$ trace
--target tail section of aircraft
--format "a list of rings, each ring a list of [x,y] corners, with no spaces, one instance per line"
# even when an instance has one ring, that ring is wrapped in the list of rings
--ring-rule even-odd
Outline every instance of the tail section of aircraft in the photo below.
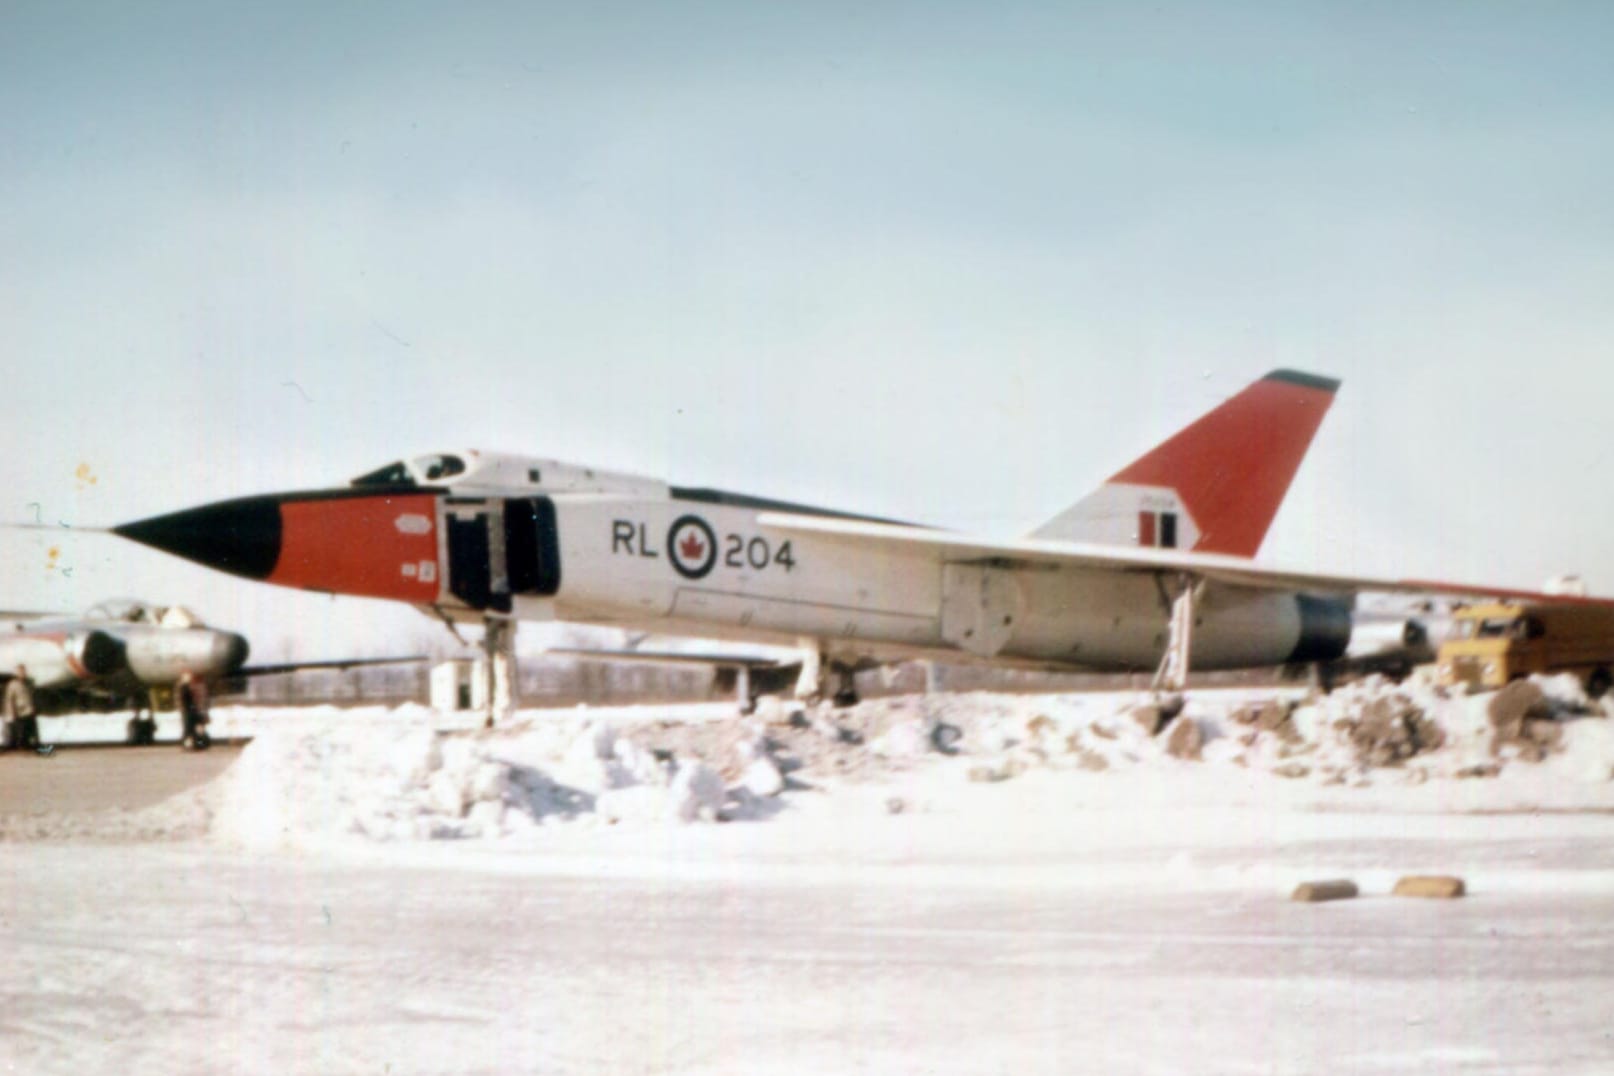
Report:
[[[1340,385],[1335,379],[1289,370],[1273,370],[1111,477],[1103,486],[1032,533],[1030,537],[1116,545],[1176,549],[1254,557]]]

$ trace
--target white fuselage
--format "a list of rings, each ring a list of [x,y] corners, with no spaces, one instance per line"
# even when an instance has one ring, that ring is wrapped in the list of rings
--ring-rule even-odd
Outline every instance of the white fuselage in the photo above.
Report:
[[[827,652],[880,649],[1096,668],[1154,668],[1166,646],[1169,600],[1153,575],[1061,569],[947,565],[936,554],[873,550],[827,537],[784,535],[757,524],[758,511],[674,500],[555,498],[563,580],[552,604],[555,618],[715,637],[749,637],[767,641],[818,640]],[[1301,617],[1293,594],[1212,587],[1201,599],[1194,641],[1194,665],[1204,670],[1284,661],[1300,641]],[[668,541],[676,521],[689,517],[706,523],[717,543],[715,558],[669,553]],[[695,524],[685,524],[679,537],[701,534]],[[689,579],[679,566],[701,574]]]
[[[612,625],[654,632],[814,646],[829,656],[933,656],[955,660],[1098,669],[1153,669],[1166,650],[1171,596],[1155,573],[950,562],[935,550],[868,545],[833,536],[785,532],[758,521],[768,510],[813,511],[709,490],[687,490],[637,476],[614,475],[547,461],[481,456],[462,480],[429,483],[448,492],[436,500],[441,586],[438,608],[460,616],[481,615],[487,606],[453,593],[465,558],[456,554],[450,516],[459,520],[460,534],[480,512],[491,516],[487,534],[503,535],[499,514],[522,498],[544,498],[553,505],[559,584],[543,595],[513,593],[505,603],[514,617]],[[1211,669],[1277,664],[1292,659],[1307,630],[1295,593],[1210,585],[1198,601],[1193,643],[1193,667]],[[503,538],[495,538],[472,559],[493,557],[492,584],[522,574],[518,566],[501,563]]]

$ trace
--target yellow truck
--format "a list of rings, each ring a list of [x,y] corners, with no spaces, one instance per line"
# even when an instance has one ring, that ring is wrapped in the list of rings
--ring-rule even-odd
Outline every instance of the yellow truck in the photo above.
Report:
[[[1590,605],[1486,603],[1466,607],[1455,611],[1452,630],[1437,652],[1439,683],[1448,686],[1465,686],[1471,691],[1495,689],[1532,674],[1573,673],[1582,680],[1589,695],[1600,698],[1614,683],[1614,609]]]

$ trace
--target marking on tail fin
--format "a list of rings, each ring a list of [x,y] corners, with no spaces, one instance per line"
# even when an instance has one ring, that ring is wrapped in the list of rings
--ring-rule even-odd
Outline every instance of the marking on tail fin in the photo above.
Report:
[[[1258,550],[1339,386],[1338,380],[1281,368],[1253,383],[1112,476],[1106,484],[1032,533],[1031,537],[1155,548],[1171,548],[1252,557]]]
[[[1179,513],[1172,511],[1157,511],[1143,510],[1138,513],[1137,545],[1141,547],[1172,549],[1179,548],[1178,532]]]
[[[1200,528],[1182,500],[1174,490],[1164,487],[1111,483],[1098,489],[1080,504],[1082,532],[1075,540],[1127,547],[1192,549],[1200,535]],[[1071,537],[1064,534],[1047,534],[1042,537]]]

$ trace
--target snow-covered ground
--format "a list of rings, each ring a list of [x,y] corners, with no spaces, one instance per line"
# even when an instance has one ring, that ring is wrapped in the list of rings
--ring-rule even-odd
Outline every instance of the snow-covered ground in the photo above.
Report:
[[[717,709],[524,712],[505,730],[439,734],[430,710],[219,712],[256,736],[230,771],[204,786],[78,838],[0,844],[0,1066],[16,1071],[487,1072],[1609,1072],[1614,1066],[1614,722],[1564,681],[1496,700],[1369,683],[1310,704],[1291,691],[1203,692],[1157,734],[1138,721],[1135,695],[972,696],[885,700],[800,720],[776,706],[743,723]],[[1410,872],[1461,874],[1471,895],[1453,903],[1390,897],[1395,878]],[[1299,880],[1354,877],[1364,897],[1320,906],[1286,900]]]

